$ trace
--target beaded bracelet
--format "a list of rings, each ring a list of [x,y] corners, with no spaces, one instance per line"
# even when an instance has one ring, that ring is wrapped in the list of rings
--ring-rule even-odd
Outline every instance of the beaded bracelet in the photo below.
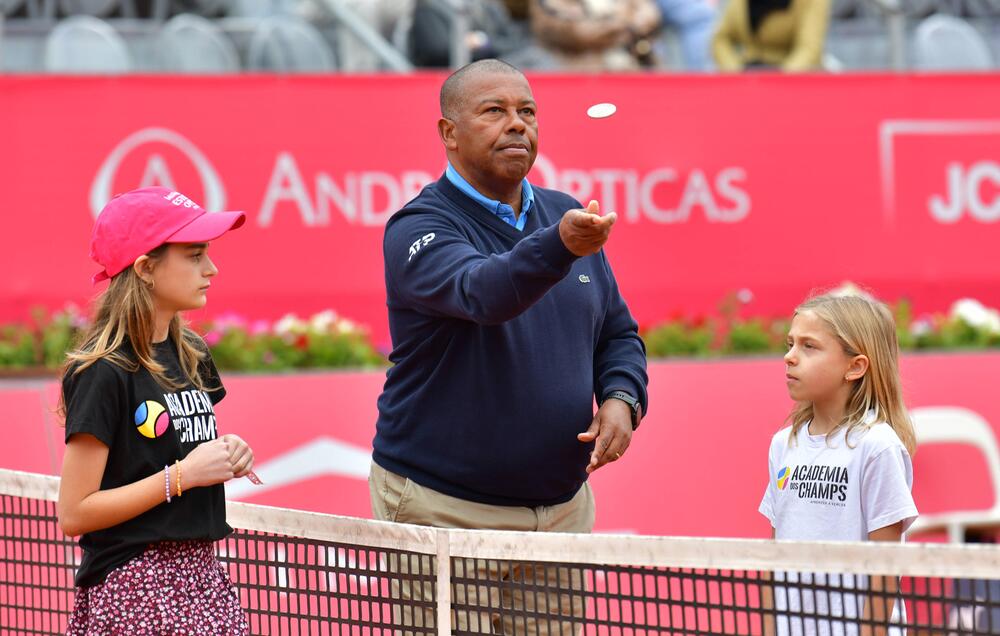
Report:
[[[176,496],[181,498],[182,494],[181,467],[180,468],[179,460],[175,460],[177,489]]]
[[[166,502],[171,504],[170,474],[169,473],[169,465],[165,465],[164,469],[165,473],[165,480]]]

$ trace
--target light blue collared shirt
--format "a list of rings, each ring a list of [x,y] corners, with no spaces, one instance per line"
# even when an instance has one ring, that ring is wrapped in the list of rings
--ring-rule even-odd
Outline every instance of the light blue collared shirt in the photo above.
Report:
[[[446,177],[458,189],[504,221],[518,230],[523,231],[534,199],[532,187],[526,178],[522,181],[522,196],[521,213],[519,217],[515,217],[514,207],[499,201],[490,199],[480,193],[459,174],[449,162],[446,171]]]

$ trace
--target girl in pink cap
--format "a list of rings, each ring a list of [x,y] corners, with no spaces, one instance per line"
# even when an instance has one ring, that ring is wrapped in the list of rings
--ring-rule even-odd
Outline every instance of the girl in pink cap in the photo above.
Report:
[[[58,505],[59,522],[65,534],[79,537],[84,556],[76,576],[77,594],[67,633],[71,635],[122,634],[248,634],[248,624],[233,584],[214,554],[213,543],[232,532],[225,519],[224,481],[251,474],[254,456],[249,446],[236,435],[217,436],[214,407],[226,394],[205,343],[183,321],[179,312],[202,307],[217,269],[207,254],[208,243],[245,222],[243,212],[209,213],[180,193],[157,187],[135,190],[115,197],[101,212],[92,231],[91,256],[103,269],[93,280],[111,279],[99,300],[95,320],[78,348],[69,354],[62,381],[66,447]]]

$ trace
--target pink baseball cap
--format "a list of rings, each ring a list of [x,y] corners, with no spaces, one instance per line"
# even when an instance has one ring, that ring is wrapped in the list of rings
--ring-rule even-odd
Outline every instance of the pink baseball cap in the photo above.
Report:
[[[96,221],[92,232],[90,257],[105,269],[92,277],[94,283],[113,277],[134,263],[138,258],[165,243],[199,243],[214,240],[230,230],[240,227],[245,221],[245,213],[238,211],[208,212],[181,193],[162,187],[147,187],[116,195],[104,206]]]

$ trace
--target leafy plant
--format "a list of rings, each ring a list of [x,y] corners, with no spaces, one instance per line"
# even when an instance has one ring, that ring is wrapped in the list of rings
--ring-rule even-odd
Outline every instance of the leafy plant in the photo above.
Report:
[[[346,319],[338,317],[335,312],[328,310],[313,316],[307,321],[290,314],[271,325],[261,320],[249,325],[243,318],[229,314],[202,325],[205,339],[219,368],[229,370],[258,371],[282,371],[300,368],[370,368],[386,365],[385,358],[374,349],[370,343],[365,329]]]
[[[739,354],[754,354],[780,350],[781,346],[779,338],[783,339],[783,333],[776,334],[769,323],[761,319],[753,319],[745,321],[739,321],[732,324],[727,335],[723,350],[728,353]]]
[[[644,334],[644,339],[649,357],[693,356],[700,357],[709,355],[715,335],[709,323],[697,324],[676,320],[656,326]]]
[[[248,320],[237,314],[225,314],[195,327],[209,346],[217,366],[222,370],[279,372],[307,368],[374,368],[387,366],[386,356],[372,347],[367,330],[327,309],[304,320],[290,313],[274,323]],[[643,336],[650,358],[761,354],[783,352],[789,320],[745,315],[753,296],[747,289],[726,296],[719,306],[719,316],[709,319],[677,316],[644,331]],[[948,313],[913,315],[911,305],[904,299],[893,306],[899,344],[903,350],[951,349],[978,349],[1000,347],[1000,312],[969,298],[957,301]],[[68,349],[73,346],[88,321],[74,305],[48,315],[44,310],[34,310],[32,322],[0,325],[0,369],[59,368]]]

